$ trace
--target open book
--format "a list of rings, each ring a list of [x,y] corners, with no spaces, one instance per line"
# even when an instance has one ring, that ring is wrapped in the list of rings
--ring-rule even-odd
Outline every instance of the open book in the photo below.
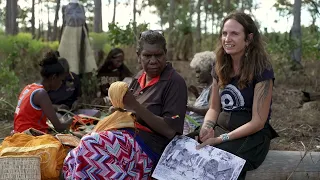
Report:
[[[195,141],[195,140],[185,136],[176,136],[167,146],[164,151],[151,177],[161,180],[192,180],[196,179],[207,180],[236,180],[238,177],[246,161],[241,158],[223,150],[210,146],[206,146],[198,150],[197,151],[196,147],[199,143]]]

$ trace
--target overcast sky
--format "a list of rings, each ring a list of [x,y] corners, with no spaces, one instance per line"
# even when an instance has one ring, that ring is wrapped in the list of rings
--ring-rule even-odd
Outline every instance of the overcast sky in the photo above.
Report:
[[[255,11],[252,12],[260,23],[262,28],[268,28],[269,32],[275,31],[276,32],[282,32],[289,31],[292,25],[293,18],[283,17],[279,17],[279,13],[272,7],[275,1],[276,0],[254,0],[259,4],[259,8]],[[133,18],[132,6],[133,0],[129,0],[129,5],[124,5],[124,2],[128,2],[128,0],[118,0],[119,4],[117,7],[116,21],[119,25],[123,26],[127,25],[129,21]],[[137,23],[149,23],[149,29],[160,29],[159,21],[159,17],[155,14],[150,13],[156,8],[154,7],[147,7],[142,11],[141,16],[137,15]],[[108,23],[112,22],[113,12],[113,1],[111,1],[111,4],[108,4],[108,0],[102,0],[102,10],[103,28],[104,32],[108,30]],[[306,9],[302,9],[301,16],[301,24],[307,26],[311,25],[311,17]],[[47,22],[48,17],[48,13],[44,11],[39,17],[39,9],[36,9],[36,24],[38,24],[38,18],[41,18],[42,21]],[[23,7],[31,7],[32,0],[19,0],[19,4]],[[49,16],[52,23],[54,19],[54,12],[51,12]],[[61,4],[66,5],[70,0],[62,0]],[[320,27],[320,18],[318,18],[317,23]],[[61,24],[61,10],[60,13],[60,17],[59,24]],[[208,27],[211,27],[211,22],[208,22]],[[196,17],[194,17],[194,22],[196,22]],[[294,0],[291,0],[293,4]],[[4,4],[1,5],[4,6]]]

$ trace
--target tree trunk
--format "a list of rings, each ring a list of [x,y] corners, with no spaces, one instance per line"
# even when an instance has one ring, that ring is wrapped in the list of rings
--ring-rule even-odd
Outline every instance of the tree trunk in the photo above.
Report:
[[[294,3],[293,8],[293,12],[294,18],[292,27],[290,33],[291,40],[293,45],[291,53],[291,58],[295,64],[296,65],[301,65],[301,47],[302,43],[301,36],[302,36],[301,29],[301,0],[295,0]]]
[[[138,0],[134,0],[133,3],[133,29],[136,41],[137,43],[138,39],[137,29],[136,18],[136,12],[137,14],[136,9],[136,1]]]
[[[47,27],[48,25],[47,36],[47,41],[50,41],[52,33],[52,27],[50,21],[49,22],[48,20],[48,24]],[[47,19],[49,20],[49,18]]]
[[[192,54],[193,56],[195,49],[193,45],[194,43],[193,34],[192,25],[193,19],[193,15],[195,11],[195,10],[194,6],[195,2],[196,1],[192,0],[191,1],[189,5],[189,10],[190,14],[189,15],[189,22],[188,22],[191,28],[191,37],[190,42],[191,44],[189,45],[191,50],[190,54]]]
[[[43,23],[41,19],[42,18],[39,18],[38,23],[38,35],[37,39],[39,40],[42,36],[43,38],[42,33]],[[42,1],[40,0],[38,0],[38,5],[40,6],[38,14],[39,17],[42,17],[43,8]]]
[[[207,28],[208,14],[208,4],[206,0],[204,5],[205,11],[205,17],[204,26],[205,24],[204,28],[205,32],[205,36],[207,35]],[[206,37],[203,38],[207,39],[206,38]]]
[[[190,11],[189,16],[189,23],[190,23],[194,22],[192,21],[192,17],[194,13],[194,0],[191,0],[190,4],[189,5],[189,13]]]
[[[168,50],[167,57],[169,61],[172,61],[173,59],[174,46],[173,41],[174,22],[175,18],[174,16],[175,12],[175,0],[170,0],[170,4],[169,17],[169,25],[168,42]]]
[[[164,12],[160,11],[160,25],[162,30],[163,30],[164,22],[163,17],[164,19],[163,13]]]
[[[112,23],[115,24],[116,11],[117,1],[118,0],[114,0],[114,7],[113,16]]]
[[[244,1],[243,0],[239,0],[235,3],[237,3],[238,7],[241,12],[244,12]]]
[[[47,0],[47,14],[48,12],[47,16],[48,14],[47,25],[47,41],[50,41],[52,33],[51,35],[51,27],[50,16],[50,12],[49,1]]]
[[[102,9],[101,0],[94,0],[94,6],[95,4],[94,11],[94,32],[99,33],[103,32],[102,31]]]
[[[245,8],[245,4],[244,0],[241,0],[241,11],[244,12]]]
[[[224,4],[225,3],[224,5],[225,7],[225,12],[229,13],[231,8],[231,4],[230,0],[225,0]]]
[[[52,39],[50,40],[54,41],[57,40],[58,29],[57,24],[57,23],[59,19],[59,14],[60,4],[61,0],[56,0],[56,3],[55,16],[53,28],[53,32]]]
[[[31,20],[31,29],[32,37],[34,40],[35,36],[35,0],[32,0],[32,7],[31,11],[32,15]]]
[[[196,52],[200,52],[201,50],[201,17],[200,19],[201,15],[200,17],[201,13],[201,1],[203,0],[198,0],[197,7],[197,23],[196,38],[197,41]]]
[[[211,26],[213,27],[211,27],[212,31],[211,46],[212,47],[214,47],[214,25],[215,15],[213,9],[212,11],[212,15],[211,13],[212,17],[212,22]]]
[[[41,37],[41,31],[42,33],[41,28],[41,23],[42,23],[40,19],[39,18],[38,25],[38,34],[37,39],[38,41]]]
[[[6,34],[10,34],[11,32],[10,22],[11,18],[11,12],[12,14],[11,9],[11,0],[6,0],[6,7],[5,22],[5,28]]]
[[[18,25],[16,20],[18,11],[17,4],[17,0],[7,0],[6,5],[6,20],[5,24],[6,28],[6,34],[11,35],[16,35],[18,32]]]

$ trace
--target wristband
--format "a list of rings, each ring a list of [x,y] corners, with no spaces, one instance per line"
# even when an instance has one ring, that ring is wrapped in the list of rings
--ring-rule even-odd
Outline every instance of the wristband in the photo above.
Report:
[[[228,140],[230,139],[228,133],[223,133],[225,134],[221,134],[220,136],[222,140],[222,142],[230,141]]]

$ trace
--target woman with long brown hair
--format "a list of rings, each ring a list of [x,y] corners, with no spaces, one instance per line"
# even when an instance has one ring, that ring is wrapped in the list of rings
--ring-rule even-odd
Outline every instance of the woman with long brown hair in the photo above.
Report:
[[[274,74],[269,57],[265,50],[261,36],[255,23],[250,16],[242,12],[233,12],[223,20],[220,35],[219,43],[216,54],[216,61],[215,66],[212,72],[213,80],[210,108],[207,112],[199,134],[199,139],[202,143],[196,148],[200,148],[206,145],[211,145],[232,153],[246,160],[246,162],[239,179],[245,179],[246,171],[254,169],[261,165],[265,158],[268,152],[271,139],[278,136],[269,123],[271,115],[272,92],[274,80]]]

